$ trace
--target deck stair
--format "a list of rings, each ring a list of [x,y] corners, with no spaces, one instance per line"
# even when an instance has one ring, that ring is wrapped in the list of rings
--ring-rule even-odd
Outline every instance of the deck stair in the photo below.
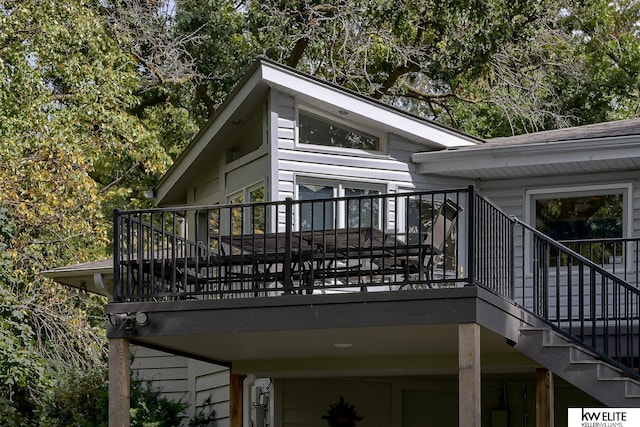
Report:
[[[626,376],[617,368],[602,360],[595,354],[546,327],[529,328],[520,329],[519,339],[514,347],[522,353],[588,394],[610,407],[640,407],[640,382]]]

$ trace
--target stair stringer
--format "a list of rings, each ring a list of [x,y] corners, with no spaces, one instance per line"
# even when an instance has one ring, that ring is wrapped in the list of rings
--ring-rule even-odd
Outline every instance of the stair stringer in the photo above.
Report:
[[[570,341],[548,328],[544,327],[528,327],[520,329],[518,340],[515,344],[514,348],[568,382],[610,407],[640,407],[640,382],[626,376],[619,369],[600,359],[592,352]]]

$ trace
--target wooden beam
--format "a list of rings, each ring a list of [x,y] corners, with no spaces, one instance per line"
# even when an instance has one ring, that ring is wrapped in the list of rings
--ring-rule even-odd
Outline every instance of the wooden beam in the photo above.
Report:
[[[536,371],[536,427],[554,427],[554,386],[553,373],[547,369],[543,368],[538,368]]]
[[[113,427],[130,426],[130,365],[129,342],[128,338],[112,338],[108,340],[109,352],[109,426]]]
[[[466,324],[459,324],[459,416],[459,427],[481,427],[481,376],[480,353],[480,326],[475,323],[470,323]]]
[[[237,375],[231,372],[229,380],[230,382],[229,388],[230,398],[229,406],[230,404],[230,427],[243,427],[243,384],[245,376],[243,375]]]

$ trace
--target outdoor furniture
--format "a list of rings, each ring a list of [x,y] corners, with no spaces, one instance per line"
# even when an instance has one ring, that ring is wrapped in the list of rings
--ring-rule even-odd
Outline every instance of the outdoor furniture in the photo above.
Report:
[[[205,294],[219,297],[271,295],[285,293],[313,293],[318,290],[351,292],[384,287],[386,282],[431,285],[436,256],[441,256],[462,208],[447,198],[434,212],[430,228],[422,233],[407,226],[407,233],[368,226],[268,233],[259,232],[208,236],[208,245],[178,237],[166,238],[160,250],[152,251],[142,250],[142,245],[134,246],[138,249],[127,254],[121,261],[132,294],[151,294],[154,299],[189,298]],[[137,223],[140,229],[158,230],[147,224]],[[163,238],[167,233],[161,230]]]
[[[435,259],[444,253],[446,241],[450,237],[459,214],[463,209],[450,199],[446,199],[438,208],[427,232],[422,234],[418,233],[387,233],[388,237],[385,242],[386,253],[382,256],[375,259],[373,263],[379,266],[383,274],[404,274],[404,280],[407,284],[411,274],[417,274],[420,282],[432,287]]]

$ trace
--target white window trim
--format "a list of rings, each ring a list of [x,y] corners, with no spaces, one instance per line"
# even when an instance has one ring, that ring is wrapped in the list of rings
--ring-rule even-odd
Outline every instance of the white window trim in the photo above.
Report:
[[[251,203],[254,201],[249,200],[251,192],[261,187],[265,189],[265,198],[268,198],[266,193],[267,189],[266,184],[266,180],[263,179],[254,183],[239,189],[230,193],[225,196],[225,203],[230,204],[233,197],[242,194],[244,198],[244,203]]]
[[[525,213],[524,211],[525,223],[535,229],[535,205],[534,201],[541,196],[550,197],[558,196],[565,197],[578,196],[592,194],[612,194],[623,193],[623,223],[622,238],[627,238],[632,234],[633,228],[633,186],[631,182],[614,183],[585,185],[577,185],[561,187],[545,187],[525,190]],[[527,237],[523,243],[525,245],[524,252],[526,267],[526,272],[528,275],[532,274],[531,251],[531,247],[530,238]],[[630,259],[627,259],[627,265],[631,265]],[[627,251],[627,257],[631,256],[630,251]]]
[[[619,183],[601,184],[577,186],[555,187],[529,189],[525,190],[525,222],[535,229],[535,205],[534,201],[541,196],[550,197],[567,197],[594,194],[616,194],[622,192],[624,196],[623,207],[623,228],[622,237],[627,237],[631,234],[632,226],[633,205],[631,202],[633,195],[633,185],[629,182]]]
[[[295,111],[295,138],[294,147],[299,150],[346,154],[375,157],[383,156],[387,156],[387,134],[375,128],[366,128],[361,124],[320,110],[306,105],[296,104]],[[328,121],[365,134],[378,138],[379,145],[378,150],[369,150],[339,147],[334,147],[325,145],[305,144],[299,142],[299,117],[300,111],[319,117]]]

